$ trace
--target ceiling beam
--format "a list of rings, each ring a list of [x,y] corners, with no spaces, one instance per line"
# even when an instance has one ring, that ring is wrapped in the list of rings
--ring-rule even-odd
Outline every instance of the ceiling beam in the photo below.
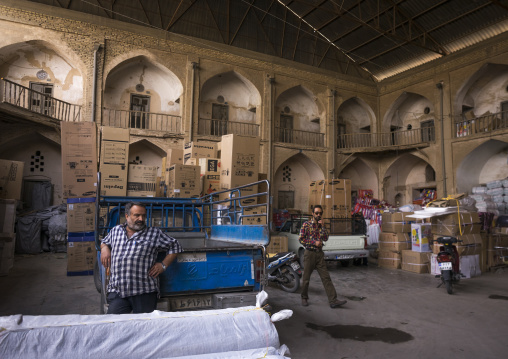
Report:
[[[141,9],[142,9],[146,19],[147,20],[149,25],[152,25],[150,20],[142,3],[141,0],[138,0],[138,2],[141,7]],[[98,1],[100,0],[96,0]]]
[[[235,32],[232,38],[230,39],[229,44],[230,45],[233,43],[235,38],[243,24],[248,14],[252,7],[252,5],[255,0],[251,0],[251,1],[248,5],[248,7],[244,14],[242,19]]]
[[[216,27],[216,28],[220,35],[223,43],[226,43],[223,35],[219,27],[211,9],[209,5],[208,0],[205,0],[205,3],[207,8],[214,23]]]
[[[184,1],[185,0],[180,0],[180,3],[179,3],[177,8],[173,14],[173,16],[170,20],[166,28],[166,31],[169,31],[172,26],[183,16],[188,12],[191,7],[195,4],[197,0],[192,0],[192,1],[184,11],[178,16],[176,16],[177,13]]]

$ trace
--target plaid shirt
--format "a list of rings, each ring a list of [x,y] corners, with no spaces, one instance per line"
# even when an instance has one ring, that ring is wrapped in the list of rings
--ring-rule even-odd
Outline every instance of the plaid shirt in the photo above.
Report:
[[[321,250],[321,248],[315,246],[316,241],[320,241],[324,242],[328,240],[328,232],[322,225],[321,228],[318,228],[318,223],[313,220],[305,222],[302,226],[300,232],[299,240],[302,245],[307,249],[314,250]]]
[[[167,254],[179,253],[183,251],[177,240],[169,236],[156,227],[146,227],[142,230],[134,233],[132,237],[128,238],[126,230],[126,224],[115,226],[110,232],[101,242],[107,245],[111,248],[111,275],[107,290],[109,292],[118,292],[121,298],[142,294],[154,292],[159,292],[159,279],[149,276],[148,271],[156,262],[158,251],[167,250]]]

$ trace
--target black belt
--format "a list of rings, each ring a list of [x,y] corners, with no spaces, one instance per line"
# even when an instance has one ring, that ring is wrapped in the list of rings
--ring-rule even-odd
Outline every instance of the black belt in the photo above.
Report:
[[[316,247],[316,249],[312,248],[306,248],[306,250],[313,252],[321,252],[321,249],[317,249]]]

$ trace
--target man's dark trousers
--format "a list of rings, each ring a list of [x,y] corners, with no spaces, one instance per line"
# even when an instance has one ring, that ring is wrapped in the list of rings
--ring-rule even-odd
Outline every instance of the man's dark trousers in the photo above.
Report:
[[[304,266],[303,281],[301,297],[304,299],[308,299],[308,292],[310,281],[310,277],[315,268],[317,270],[322,282],[328,298],[328,301],[331,303],[337,299],[337,294],[335,288],[333,284],[326,266],[326,262],[324,258],[324,254],[322,250],[316,251],[305,250],[304,257]]]

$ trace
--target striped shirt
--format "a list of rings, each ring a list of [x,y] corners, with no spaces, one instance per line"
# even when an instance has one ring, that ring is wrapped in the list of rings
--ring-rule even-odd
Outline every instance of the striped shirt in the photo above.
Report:
[[[328,240],[328,232],[322,225],[321,228],[318,228],[318,223],[313,220],[311,220],[304,223],[303,224],[300,230],[299,242],[307,249],[312,250],[320,250],[323,248],[315,246],[316,241],[320,241],[324,242]]]
[[[156,227],[145,227],[144,229],[133,234],[131,238],[128,238],[126,230],[126,224],[122,224],[114,227],[110,232],[101,242],[107,245],[111,248],[111,275],[107,290],[109,292],[117,292],[123,298],[136,295],[155,292],[159,292],[159,279],[151,277],[148,273],[150,269],[156,262],[157,255],[159,251],[167,251],[167,254],[179,253],[183,251],[177,240],[169,236]]]

